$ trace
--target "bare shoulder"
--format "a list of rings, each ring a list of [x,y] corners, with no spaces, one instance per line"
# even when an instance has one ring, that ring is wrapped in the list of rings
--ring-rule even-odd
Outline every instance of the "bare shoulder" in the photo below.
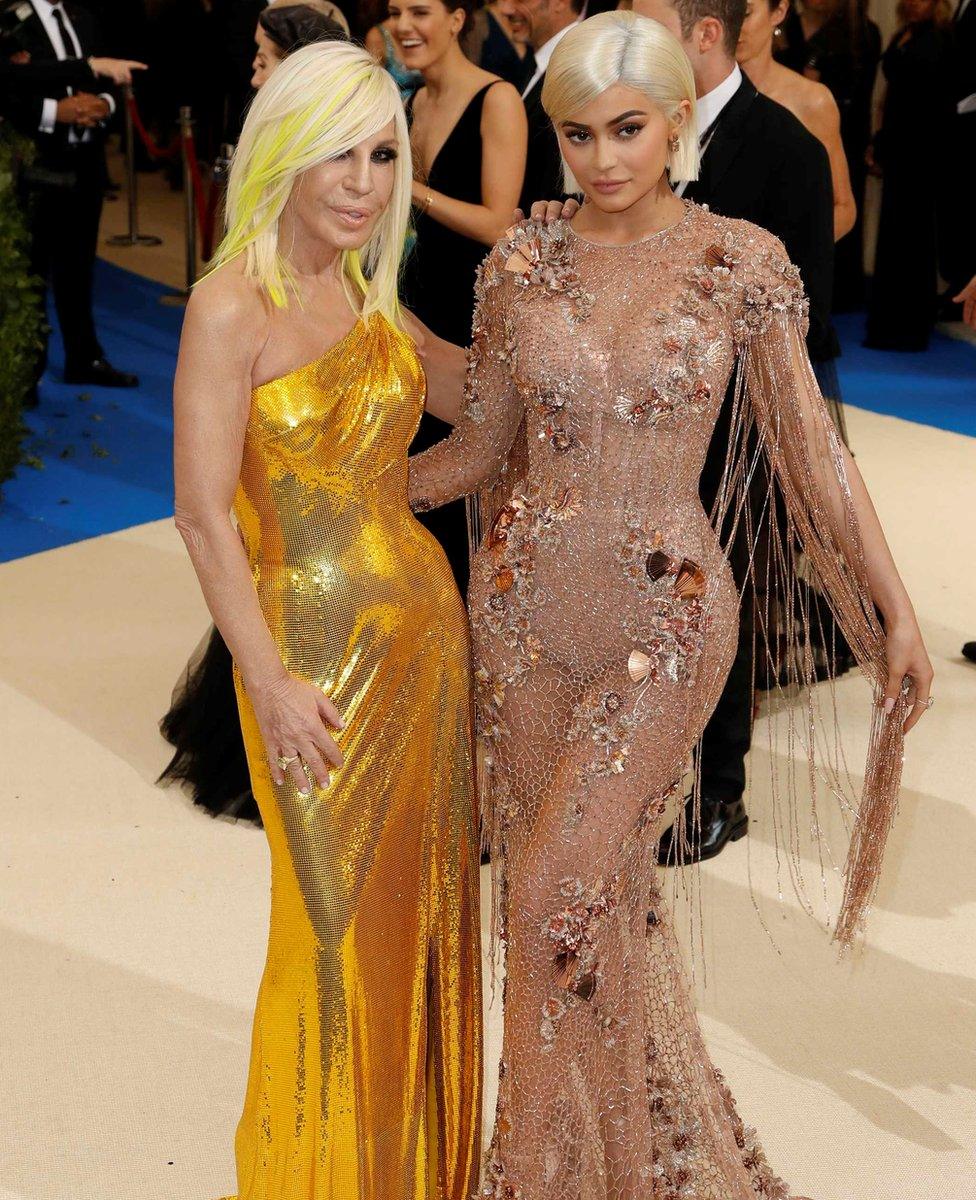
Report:
[[[245,276],[242,263],[235,261],[223,266],[203,278],[194,288],[187,306],[184,327],[184,335],[218,342],[229,352],[258,352],[267,339],[271,318],[269,302],[257,282]]]
[[[486,72],[485,73],[485,83],[490,85],[485,93],[483,112],[483,116],[493,120],[498,119],[509,119],[520,114],[524,116],[524,104],[520,94],[512,84]]]
[[[834,129],[839,130],[840,120],[839,108],[830,90],[824,84],[803,77],[804,87],[802,97],[804,111],[803,120],[811,131],[820,137]]]

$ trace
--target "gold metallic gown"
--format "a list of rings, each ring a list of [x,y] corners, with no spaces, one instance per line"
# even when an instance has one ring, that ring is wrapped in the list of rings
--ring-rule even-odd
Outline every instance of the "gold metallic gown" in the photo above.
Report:
[[[248,1088],[236,1142],[239,1200],[465,1200],[476,1182],[481,1087],[478,862],[472,788],[468,632],[463,607],[441,547],[412,517],[406,502],[406,453],[422,411],[426,383],[411,340],[374,314],[318,360],[254,390],[235,505],[262,610],[287,669],[328,693],[347,721],[338,739],[346,762],[328,788],[303,799],[293,784],[274,786],[254,712],[238,677],[238,696],[253,785],[267,833],[272,861],[271,941],[257,1003]]]

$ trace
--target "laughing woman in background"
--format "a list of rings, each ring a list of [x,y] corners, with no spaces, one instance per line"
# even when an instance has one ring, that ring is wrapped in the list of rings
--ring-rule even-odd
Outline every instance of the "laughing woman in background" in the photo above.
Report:
[[[392,28],[404,66],[420,71],[425,82],[408,103],[414,170],[413,198],[417,239],[406,265],[403,286],[404,301],[437,336],[462,347],[470,344],[476,268],[510,222],[520,194],[526,161],[527,124],[522,101],[515,87],[471,63],[460,46],[477,6],[472,0],[456,5],[444,0],[395,0],[389,5]],[[468,574],[468,540],[464,503],[459,501],[422,518],[446,550],[462,594],[466,591]],[[426,414],[413,447],[414,453],[434,445],[448,433],[447,426]]]

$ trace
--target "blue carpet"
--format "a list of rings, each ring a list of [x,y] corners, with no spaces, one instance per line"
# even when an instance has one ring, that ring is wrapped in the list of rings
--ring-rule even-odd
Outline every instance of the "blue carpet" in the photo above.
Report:
[[[835,322],[844,351],[838,365],[844,403],[869,411],[976,437],[976,346],[938,333],[933,333],[928,351],[898,353],[865,349],[861,344],[864,334],[864,314],[854,313],[836,317]]]
[[[171,390],[183,310],[162,305],[158,299],[170,289],[99,260],[96,267],[95,320],[106,355],[118,367],[139,374],[140,388],[131,390],[66,385],[63,381],[63,348],[55,319],[51,340],[49,369],[41,383],[39,407],[25,415],[30,431],[24,447],[30,458],[4,486],[0,506],[0,562],[169,516],[173,510]]]
[[[96,277],[96,323],[107,354],[118,367],[139,373],[141,387],[131,391],[67,386],[62,381],[63,352],[56,325],[50,348],[50,368],[41,385],[39,408],[26,416],[31,432],[25,447],[33,465],[24,465],[4,487],[0,507],[0,562],[13,559],[172,515],[171,390],[183,310],[158,303],[165,287],[99,260]],[[854,314],[837,319],[844,352],[838,365],[846,404],[976,437],[976,347],[936,334],[926,354],[895,354],[862,349],[864,315]]]

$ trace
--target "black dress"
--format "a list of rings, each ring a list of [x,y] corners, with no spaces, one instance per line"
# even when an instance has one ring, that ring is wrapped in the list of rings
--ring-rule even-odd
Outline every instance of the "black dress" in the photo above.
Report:
[[[776,58],[788,67],[817,79],[831,91],[840,112],[840,131],[857,211],[855,227],[836,243],[833,306],[834,311],[845,311],[862,307],[865,298],[863,216],[866,176],[865,154],[871,134],[871,103],[881,49],[881,36],[877,25],[866,16],[865,5],[844,6],[807,40],[804,35],[799,16],[792,7],[782,25],[784,46],[776,48]]]
[[[160,723],[160,731],[174,748],[173,757],[160,778],[160,783],[179,782],[187,784],[193,801],[213,815],[225,815],[262,824],[252,791],[233,679],[232,657],[217,628],[212,626],[204,644],[191,658],[174,691],[171,707]]]
[[[438,336],[458,346],[470,345],[476,271],[490,247],[453,231],[423,212],[415,216],[416,241],[408,256],[402,282],[402,294],[406,306]],[[427,182],[432,190],[471,204],[481,204],[482,143],[480,127],[485,95],[498,81],[491,82],[475,93],[430,166]],[[456,501],[418,517],[445,549],[461,594],[466,596],[468,579],[468,528],[464,501]],[[450,433],[449,425],[425,412],[410,451],[413,455],[436,444]],[[408,119],[412,119],[413,97],[407,106]]]
[[[927,20],[896,32],[882,60],[887,89],[881,128],[875,140],[875,156],[883,170],[883,185],[877,249],[865,345],[875,349],[918,351],[926,349],[936,314],[939,218],[944,195],[935,184],[933,164],[944,163],[953,152],[951,139],[954,110],[951,73],[951,32]]]

